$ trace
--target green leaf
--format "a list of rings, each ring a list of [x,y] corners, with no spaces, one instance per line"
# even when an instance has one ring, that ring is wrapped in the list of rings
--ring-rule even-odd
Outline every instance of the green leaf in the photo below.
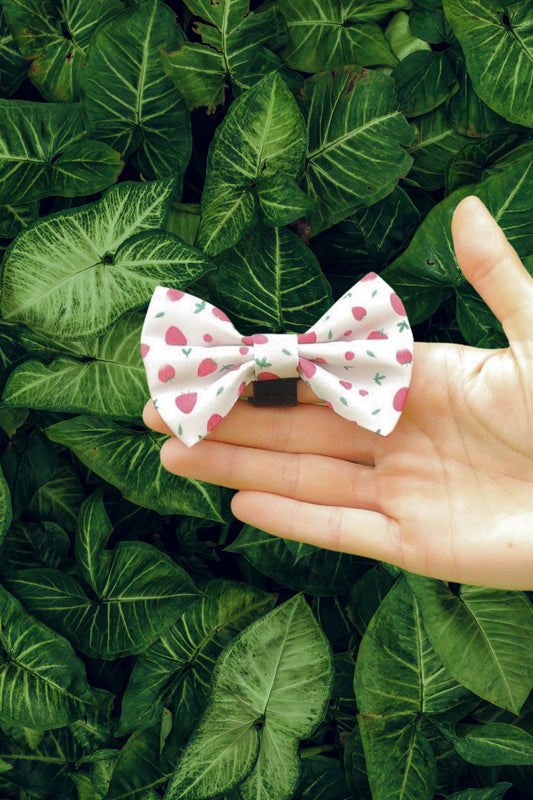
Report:
[[[515,133],[492,134],[480,140],[475,140],[466,144],[448,161],[445,170],[445,180],[446,194],[449,194],[457,189],[472,183],[480,182],[485,168],[507,152],[520,141],[520,137]]]
[[[183,744],[189,737],[206,703],[211,676],[219,654],[235,635],[271,609],[275,602],[275,596],[235,581],[213,580],[202,586],[203,596],[188,608],[176,624],[166,631],[155,644],[138,657],[122,702],[122,713],[117,735],[153,725],[161,718],[163,707],[169,708],[174,716],[174,726]]]
[[[118,153],[103,143],[86,140],[87,135],[84,128],[79,104],[42,103],[22,100],[0,100],[0,204],[18,204],[53,195],[72,197],[103,190],[116,181],[123,165]]]
[[[495,705],[509,709],[517,714],[533,686],[533,608],[525,595],[517,592],[462,586],[459,595],[453,594],[444,583],[408,574],[407,578],[420,603],[426,632],[433,647],[449,673],[464,686]]]
[[[193,13],[208,20],[210,24],[195,24],[193,29],[200,35],[203,44],[184,42],[176,52],[162,54],[164,68],[183,95],[187,106],[192,109],[203,105],[207,106],[207,112],[212,113],[224,100],[226,87],[230,82],[235,95],[252,86],[265,75],[282,67],[282,61],[271,49],[280,49],[286,42],[284,21],[277,8],[271,7],[259,12],[249,12],[249,3],[238,0],[223,0],[216,6],[195,0],[189,0],[188,4]]]
[[[502,5],[494,0],[443,0],[443,7],[447,18],[464,51],[470,76],[476,92],[489,107],[510,121],[532,127],[533,123],[533,10],[528,0],[519,0]],[[506,25],[504,14],[509,19]]]
[[[404,117],[396,109],[393,80],[382,73],[364,70],[358,73],[349,67],[333,76],[325,73],[308,79],[297,97],[307,123],[309,138],[306,167],[302,188],[310,198],[318,203],[318,212],[308,215],[312,236],[338,222],[362,207],[370,205],[385,197],[394,189],[399,179],[407,174],[412,160],[402,148],[412,143],[413,132]]]
[[[427,113],[443,103],[457,90],[458,84],[453,67],[445,52],[427,51],[417,51],[408,55],[397,65],[392,74],[395,84],[399,108],[407,117],[412,117]]]
[[[79,99],[80,78],[85,65],[87,46],[98,26],[121,11],[124,7],[122,0],[64,0],[60,3],[44,2],[37,0],[2,0],[3,9],[17,44],[24,57],[32,61],[29,77],[46,100],[71,102]]]
[[[124,497],[137,505],[154,510],[161,514],[180,514],[222,521],[220,506],[220,492],[219,487],[171,474],[162,465],[160,459],[161,446],[168,437],[150,432],[141,432],[123,427],[96,417],[80,416],[51,425],[44,431],[51,440],[65,445],[73,451],[80,461],[109,483],[119,489]]]
[[[23,363],[10,374],[1,400],[7,405],[69,413],[86,413],[132,422],[141,421],[143,408],[149,395],[145,372],[138,345],[144,318],[142,314],[130,314],[121,318],[101,337],[80,342],[80,348],[84,356],[83,360],[65,357],[57,358],[47,365],[33,359]]]
[[[347,786],[343,764],[335,759],[319,755],[302,759],[302,770],[299,784],[293,800],[352,800],[352,795]]]
[[[434,753],[427,739],[420,729],[422,720],[409,714],[400,714],[382,715],[371,714],[358,716],[358,722],[364,748],[368,777],[372,794],[372,800],[386,800],[400,797],[404,800],[433,800],[436,786],[436,762]]]
[[[511,788],[512,784],[507,782],[500,782],[491,787],[489,787],[474,789],[467,789],[453,793],[446,800],[500,800],[509,788]]]
[[[7,482],[4,476],[3,472],[0,467],[0,545],[3,540],[11,524],[12,518],[11,496]]]
[[[110,145],[128,159],[134,153],[134,162],[143,176],[149,179],[177,176],[177,183],[181,188],[192,147],[190,116],[178,92],[164,72],[160,54],[161,49],[176,49],[184,37],[177,25],[174,12],[160,0],[145,0],[128,9],[120,16],[98,30],[90,46],[88,64],[82,81],[82,95],[88,130],[92,136]]]
[[[127,311],[146,307],[157,284],[184,286],[213,267],[201,253],[172,234],[152,230],[165,226],[173,181],[148,183],[123,183],[107,191],[101,200],[70,211],[49,215],[21,233],[9,248],[4,260],[2,295],[2,312],[5,319],[20,321],[55,340],[88,338],[104,332]]]
[[[87,499],[81,507],[76,537],[75,552],[82,579],[91,587],[91,599],[77,581],[69,575],[50,569],[22,570],[8,579],[8,584],[27,608],[74,643],[78,650],[93,658],[111,659],[143,651],[157,637],[174,623],[198,594],[191,579],[170,557],[145,542],[120,542],[114,550],[102,549],[111,531],[111,523],[107,515],[99,492]]]
[[[45,566],[60,569],[65,565],[71,544],[69,536],[60,526],[53,522],[43,521],[38,523],[32,522],[21,522],[13,524],[7,534],[1,546],[1,574],[11,573],[24,568]]]
[[[364,573],[353,586],[350,593],[350,598],[347,605],[347,611],[352,622],[363,635],[374,615],[378,610],[382,601],[395,583],[395,579],[381,566],[376,566]]]
[[[393,10],[411,5],[402,0],[390,0],[386,2],[368,4],[357,2],[343,3],[339,0],[279,0],[279,7],[287,22],[289,42],[280,55],[290,67],[305,72],[318,72],[324,70],[341,69],[347,64],[358,64],[366,66],[383,65],[394,66],[397,62],[379,26],[373,21]]]
[[[260,210],[264,223],[270,227],[279,227],[287,225],[304,216],[309,212],[315,210],[316,204],[307,197],[292,178],[288,178],[283,174],[279,173],[261,182],[257,186]]]
[[[75,720],[84,713],[85,703],[91,702],[92,694],[86,680],[83,662],[77,658],[71,645],[61,636],[29,616],[16,599],[0,586],[0,643],[2,654],[0,662],[0,691],[2,698],[2,717],[15,723],[44,730],[61,727]]]
[[[209,151],[206,179],[202,196],[202,213],[198,236],[198,244],[207,254],[214,255],[237,243],[247,229],[252,225],[257,214],[258,202],[255,184],[281,173],[289,178],[298,179],[303,169],[306,144],[305,127],[295,100],[278,73],[274,72],[261,80],[233,103],[223,121],[218,127]]]
[[[158,728],[153,728],[149,730],[136,732],[127,740],[116,761],[105,800],[157,800],[161,796],[154,790],[168,779],[170,773],[163,770],[159,753],[160,735]]]
[[[405,579],[401,578],[388,592],[367,627],[360,644],[355,670],[354,687],[360,715],[406,714],[441,714],[461,705],[471,694],[450,675],[432,648],[424,630],[419,603]]]
[[[384,34],[395,56],[401,61],[412,53],[420,51],[426,52],[430,50],[429,44],[412,33],[410,23],[416,7],[409,15],[402,11],[398,11],[392,18],[385,29]]]
[[[415,6],[409,15],[409,27],[413,35],[422,39],[426,42],[433,44],[438,44],[444,41],[450,41],[451,32],[443,11],[436,9],[432,10],[418,6]]]
[[[36,220],[39,214],[39,205],[37,201],[30,201],[26,203],[20,203],[8,204],[0,206],[0,238],[13,238],[23,229]]]
[[[516,726],[503,723],[489,723],[484,725],[465,725],[458,728],[458,736],[455,740],[455,747],[460,756],[470,763],[483,766],[520,765],[533,765],[533,737],[526,731]]]
[[[28,61],[22,56],[15,43],[11,31],[7,25],[4,12],[0,8],[0,97],[8,97],[16,91],[28,72]]]
[[[331,291],[315,257],[299,237],[287,230],[280,228],[266,228],[258,223],[234,246],[216,258],[217,272],[210,277],[209,288],[213,292],[214,302],[220,305],[244,334],[255,332],[259,327],[277,332],[281,330],[303,332],[313,325],[331,306]]]
[[[500,339],[493,339],[492,346],[503,346],[501,330],[497,321],[479,297],[474,303],[475,292],[467,290],[467,283],[456,260],[451,233],[451,217],[458,202],[468,194],[475,194],[483,201],[521,257],[533,252],[533,234],[530,223],[530,209],[527,197],[533,186],[533,165],[530,155],[526,155],[505,169],[491,176],[476,186],[463,187],[447,197],[431,210],[416,232],[407,250],[387,268],[382,277],[390,282],[400,294],[405,304],[412,324],[419,322],[434,312],[441,302],[446,291],[452,290],[456,293],[458,308],[466,303],[484,330],[481,337],[486,338],[488,323],[493,337],[498,335]],[[461,327],[465,320],[464,314],[457,317]],[[479,339],[468,338],[469,343],[478,345]]]
[[[11,495],[13,519],[17,520],[27,508],[34,493],[51,478],[56,468],[56,461],[55,452],[39,429],[33,429],[29,435],[21,432],[12,442],[10,447],[5,450],[0,460],[0,465]],[[4,502],[8,502],[5,496],[6,486],[2,491],[4,495]]]
[[[357,579],[359,573],[368,567],[368,562],[352,555],[314,547],[312,554],[296,558],[283,539],[245,524],[234,543],[225,548],[227,552],[240,553],[259,571],[280,583],[297,591],[301,591],[316,596],[329,596],[349,593],[353,581]]]
[[[416,133],[416,142],[407,150],[414,160],[413,165],[407,177],[407,183],[431,191],[442,188],[445,182],[445,172],[447,165],[457,152],[471,141],[455,131],[449,123],[445,107],[442,106],[429,113],[413,119]]]
[[[38,520],[51,520],[55,522],[68,532],[74,532],[76,528],[76,521],[80,505],[86,497],[84,489],[76,472],[70,463],[58,456],[56,469],[51,478],[39,487],[31,499],[27,507],[28,513]]]
[[[329,645],[302,595],[299,594],[249,626],[226,646],[218,660],[214,670],[208,707],[181,757],[167,790],[167,800],[207,797],[229,791],[240,783],[239,794],[245,800],[292,796],[299,777],[298,740],[310,735],[323,718],[329,700],[333,671]]]

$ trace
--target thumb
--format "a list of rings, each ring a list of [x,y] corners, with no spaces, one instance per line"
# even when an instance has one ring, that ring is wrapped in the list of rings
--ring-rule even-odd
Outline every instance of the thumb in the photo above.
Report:
[[[533,315],[533,280],[523,265],[515,250],[507,240],[502,230],[480,200],[473,195],[463,199],[455,209],[451,226],[456,256],[463,273],[502,324],[509,341],[522,341],[531,339]]]

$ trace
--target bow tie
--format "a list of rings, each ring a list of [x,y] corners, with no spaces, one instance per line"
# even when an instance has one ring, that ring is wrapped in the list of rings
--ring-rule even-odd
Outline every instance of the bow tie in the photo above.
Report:
[[[141,338],[141,351],[154,404],[165,423],[184,444],[191,446],[204,438],[228,413],[250,382],[299,377],[337,414],[374,432],[387,435],[394,429],[406,399],[412,369],[413,337],[402,302],[387,283],[371,272],[351,288],[304,334],[261,333],[243,337],[220,309],[194,296],[172,288],[156,287],[146,315]]]

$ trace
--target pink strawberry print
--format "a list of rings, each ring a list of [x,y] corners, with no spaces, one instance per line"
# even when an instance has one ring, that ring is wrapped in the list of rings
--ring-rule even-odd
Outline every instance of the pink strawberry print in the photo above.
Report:
[[[210,358],[206,358],[200,363],[198,367],[197,372],[198,377],[203,377],[213,373],[218,369],[218,364],[214,360]]]
[[[248,354],[249,350],[249,348],[247,347],[241,347],[239,348],[239,352],[241,355],[245,355]]]
[[[350,390],[352,387],[352,383],[345,381],[340,380],[340,385],[344,387],[345,389]]]
[[[298,334],[297,339],[299,344],[309,344],[316,343],[317,339],[316,333],[311,331],[302,334]]]
[[[396,359],[399,364],[403,365],[412,363],[413,357],[412,352],[407,349],[397,351],[396,355]]]
[[[173,289],[168,289],[166,294],[170,301],[177,301],[181,299],[184,295],[184,292],[179,290]]]
[[[359,391],[359,395],[364,397],[367,396],[368,396],[368,391],[363,389],[360,389]]]
[[[175,377],[175,370],[172,366],[167,364],[160,368],[158,372],[158,378],[162,383],[166,383],[170,380]]]
[[[357,306],[356,307],[352,307],[351,311],[356,321],[360,321],[365,318],[367,314],[367,310],[363,307]]]
[[[390,302],[392,307],[395,312],[401,316],[406,316],[405,308],[400,298],[395,292],[390,295]]]
[[[213,336],[207,333],[203,335],[203,340],[208,343],[213,341]]]
[[[304,376],[309,379],[312,378],[316,371],[316,365],[310,361],[306,359],[300,358],[299,361],[299,367]]]
[[[230,321],[228,317],[223,311],[216,307],[213,307],[212,310],[213,315],[220,319],[220,320],[229,322]]]
[[[361,282],[365,282],[374,280],[378,277],[377,273],[373,272],[370,272],[362,278],[361,277]]]
[[[351,330],[347,330],[343,333],[343,337],[347,337],[351,335],[352,335],[353,331]]]
[[[149,346],[145,344],[141,344],[140,348],[141,358],[144,359],[148,352],[149,352],[150,348]]]
[[[375,330],[370,333],[367,337],[367,339],[377,340],[378,339],[388,339],[388,336],[384,332],[379,330]]]
[[[191,413],[195,406],[197,401],[197,392],[187,393],[180,395],[175,398],[175,403],[177,407],[182,413],[187,414]]]
[[[403,387],[397,391],[393,400],[393,408],[398,412],[402,411],[406,401],[408,393],[408,387]]]
[[[241,337],[242,343],[247,346],[252,346],[255,344],[264,344],[268,342],[268,337],[263,334],[255,334],[252,336],[245,336]]]
[[[345,354],[345,359],[348,361],[350,361],[354,359],[355,355],[352,351],[347,351]]]
[[[170,326],[167,330],[165,334],[165,341],[167,345],[178,346],[182,346],[187,344],[187,340],[185,336],[181,330],[175,326]]]
[[[238,389],[238,394],[240,397],[244,391],[246,387],[246,382],[242,381]]]
[[[279,380],[279,376],[278,375],[268,371],[263,371],[258,374],[257,378],[259,381],[266,380]]]
[[[217,414],[212,414],[208,420],[207,425],[207,431],[210,432],[221,422],[223,418],[221,415]]]

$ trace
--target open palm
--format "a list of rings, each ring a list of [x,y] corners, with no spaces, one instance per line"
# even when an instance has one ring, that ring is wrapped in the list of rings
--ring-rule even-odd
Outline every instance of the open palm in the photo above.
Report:
[[[411,388],[402,416],[394,432],[387,439],[356,427],[319,404],[304,384],[300,388],[300,404],[293,408],[257,408],[241,401],[209,437],[190,450],[173,437],[162,448],[162,463],[172,472],[239,489],[232,502],[236,517],[274,534],[394,563],[411,571],[447,580],[511,589],[533,588],[533,335],[529,333],[533,316],[533,282],[494,221],[477,198],[466,198],[456,210],[452,227],[457,256],[464,273],[501,321],[511,346],[497,351],[452,345],[416,343]],[[169,432],[150,401],[145,408],[145,422],[157,430]]]

